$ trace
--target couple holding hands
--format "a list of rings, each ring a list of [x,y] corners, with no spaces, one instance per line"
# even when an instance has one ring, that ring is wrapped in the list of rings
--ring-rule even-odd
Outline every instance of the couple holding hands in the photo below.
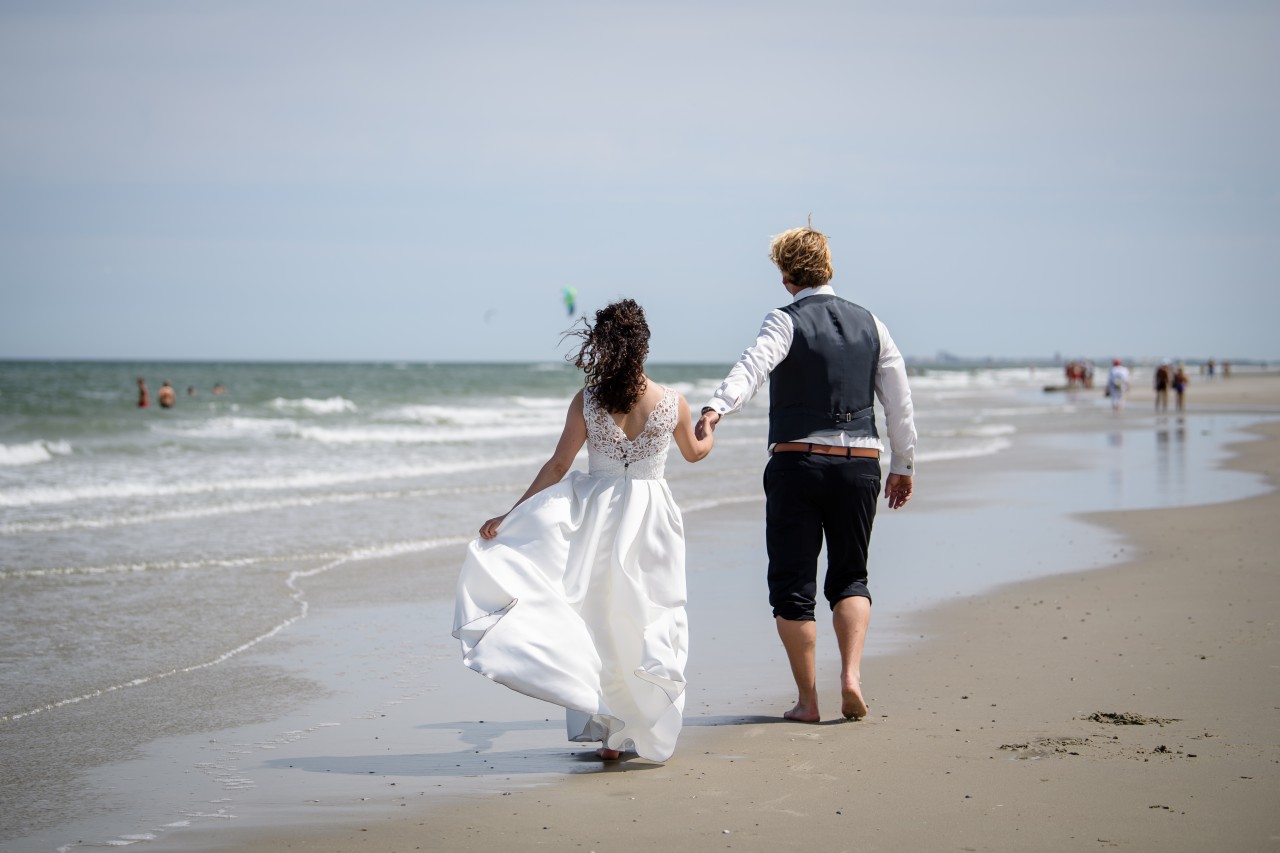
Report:
[[[585,373],[585,387],[574,396],[556,449],[510,512],[486,521],[466,554],[458,584],[454,628],[467,666],[519,692],[566,707],[569,740],[603,743],[596,755],[611,761],[627,750],[659,763],[671,757],[681,729],[688,647],[682,518],[663,476],[672,437],[685,460],[696,463],[711,451],[718,420],[739,410],[769,381],[769,458],[764,475],[769,600],[798,690],[798,701],[782,717],[801,722],[820,721],[815,672],[817,561],[825,537],[828,558],[823,591],[831,607],[841,658],[841,715],[850,720],[867,715],[859,668],[872,604],[866,581],[868,548],[881,487],[880,442],[873,399],[882,402],[891,460],[883,491],[889,508],[901,508],[911,497],[916,433],[904,360],[883,324],[869,311],[836,295],[829,247],[825,235],[803,226],[774,237],[769,252],[793,301],[768,313],[754,343],[746,349],[695,421],[685,397],[648,379],[644,372],[650,334],[641,306],[626,298],[597,311],[595,323],[575,333],[583,340],[574,362]],[[588,472],[569,471],[584,442],[588,449]]]

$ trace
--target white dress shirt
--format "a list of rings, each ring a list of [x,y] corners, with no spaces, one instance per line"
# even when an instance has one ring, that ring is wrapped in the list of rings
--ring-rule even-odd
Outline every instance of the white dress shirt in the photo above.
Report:
[[[755,342],[745,351],[706,405],[723,416],[740,411],[762,387],[771,373],[788,355],[794,336],[794,326],[790,316],[779,308],[767,313]],[[913,408],[904,359],[883,323],[873,315],[880,341],[880,356],[875,378],[875,393],[884,410],[891,453],[890,473],[914,476],[914,454],[917,436],[914,423]],[[796,441],[837,446],[868,447],[884,452],[884,446],[878,438],[870,436],[852,436],[840,430],[820,430]],[[815,295],[836,295],[830,284],[802,290],[794,296],[793,302]]]

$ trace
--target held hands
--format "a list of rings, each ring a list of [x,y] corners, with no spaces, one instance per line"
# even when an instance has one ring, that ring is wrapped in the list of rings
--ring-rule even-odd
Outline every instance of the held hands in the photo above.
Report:
[[[504,521],[506,514],[489,519],[479,529],[480,536],[486,540],[494,538],[498,533],[500,525]]]
[[[905,505],[912,497],[913,489],[912,476],[890,473],[886,479],[885,490],[885,495],[889,508],[898,509]]]
[[[713,433],[721,417],[719,413],[713,410],[704,411],[695,425],[695,437],[700,441],[705,439]]]

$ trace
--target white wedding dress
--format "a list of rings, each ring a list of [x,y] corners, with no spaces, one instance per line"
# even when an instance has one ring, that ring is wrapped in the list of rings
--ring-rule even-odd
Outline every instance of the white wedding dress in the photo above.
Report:
[[[664,478],[665,461],[679,410],[679,395],[667,388],[640,435],[629,441],[609,413],[597,405],[589,388],[583,394],[588,437],[589,472],[576,471],[512,509],[493,540],[477,539],[469,545],[458,583],[453,635],[461,641],[465,665],[519,692],[566,707],[569,740],[600,741],[610,749],[632,749],[643,758],[665,762],[672,754],[682,725],[687,647],[685,556],[682,518]]]

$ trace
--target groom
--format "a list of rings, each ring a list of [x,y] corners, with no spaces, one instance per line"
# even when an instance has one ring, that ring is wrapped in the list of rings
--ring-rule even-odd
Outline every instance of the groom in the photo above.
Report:
[[[800,696],[795,706],[782,716],[807,723],[820,721],[815,666],[816,627],[814,621],[817,561],[825,536],[829,558],[823,592],[831,607],[842,662],[841,683],[843,717],[858,720],[869,711],[860,684],[860,662],[872,604],[867,586],[867,554],[881,484],[879,456],[883,449],[875,423],[873,393],[882,403],[892,455],[884,490],[889,508],[898,509],[911,499],[916,433],[904,360],[882,322],[867,310],[838,296],[828,283],[834,274],[826,236],[810,228],[794,228],[772,239],[771,257],[793,302],[768,313],[754,343],[742,355],[704,409],[695,430],[701,438],[724,416],[738,411],[769,381],[769,460],[764,475],[770,603]]]

